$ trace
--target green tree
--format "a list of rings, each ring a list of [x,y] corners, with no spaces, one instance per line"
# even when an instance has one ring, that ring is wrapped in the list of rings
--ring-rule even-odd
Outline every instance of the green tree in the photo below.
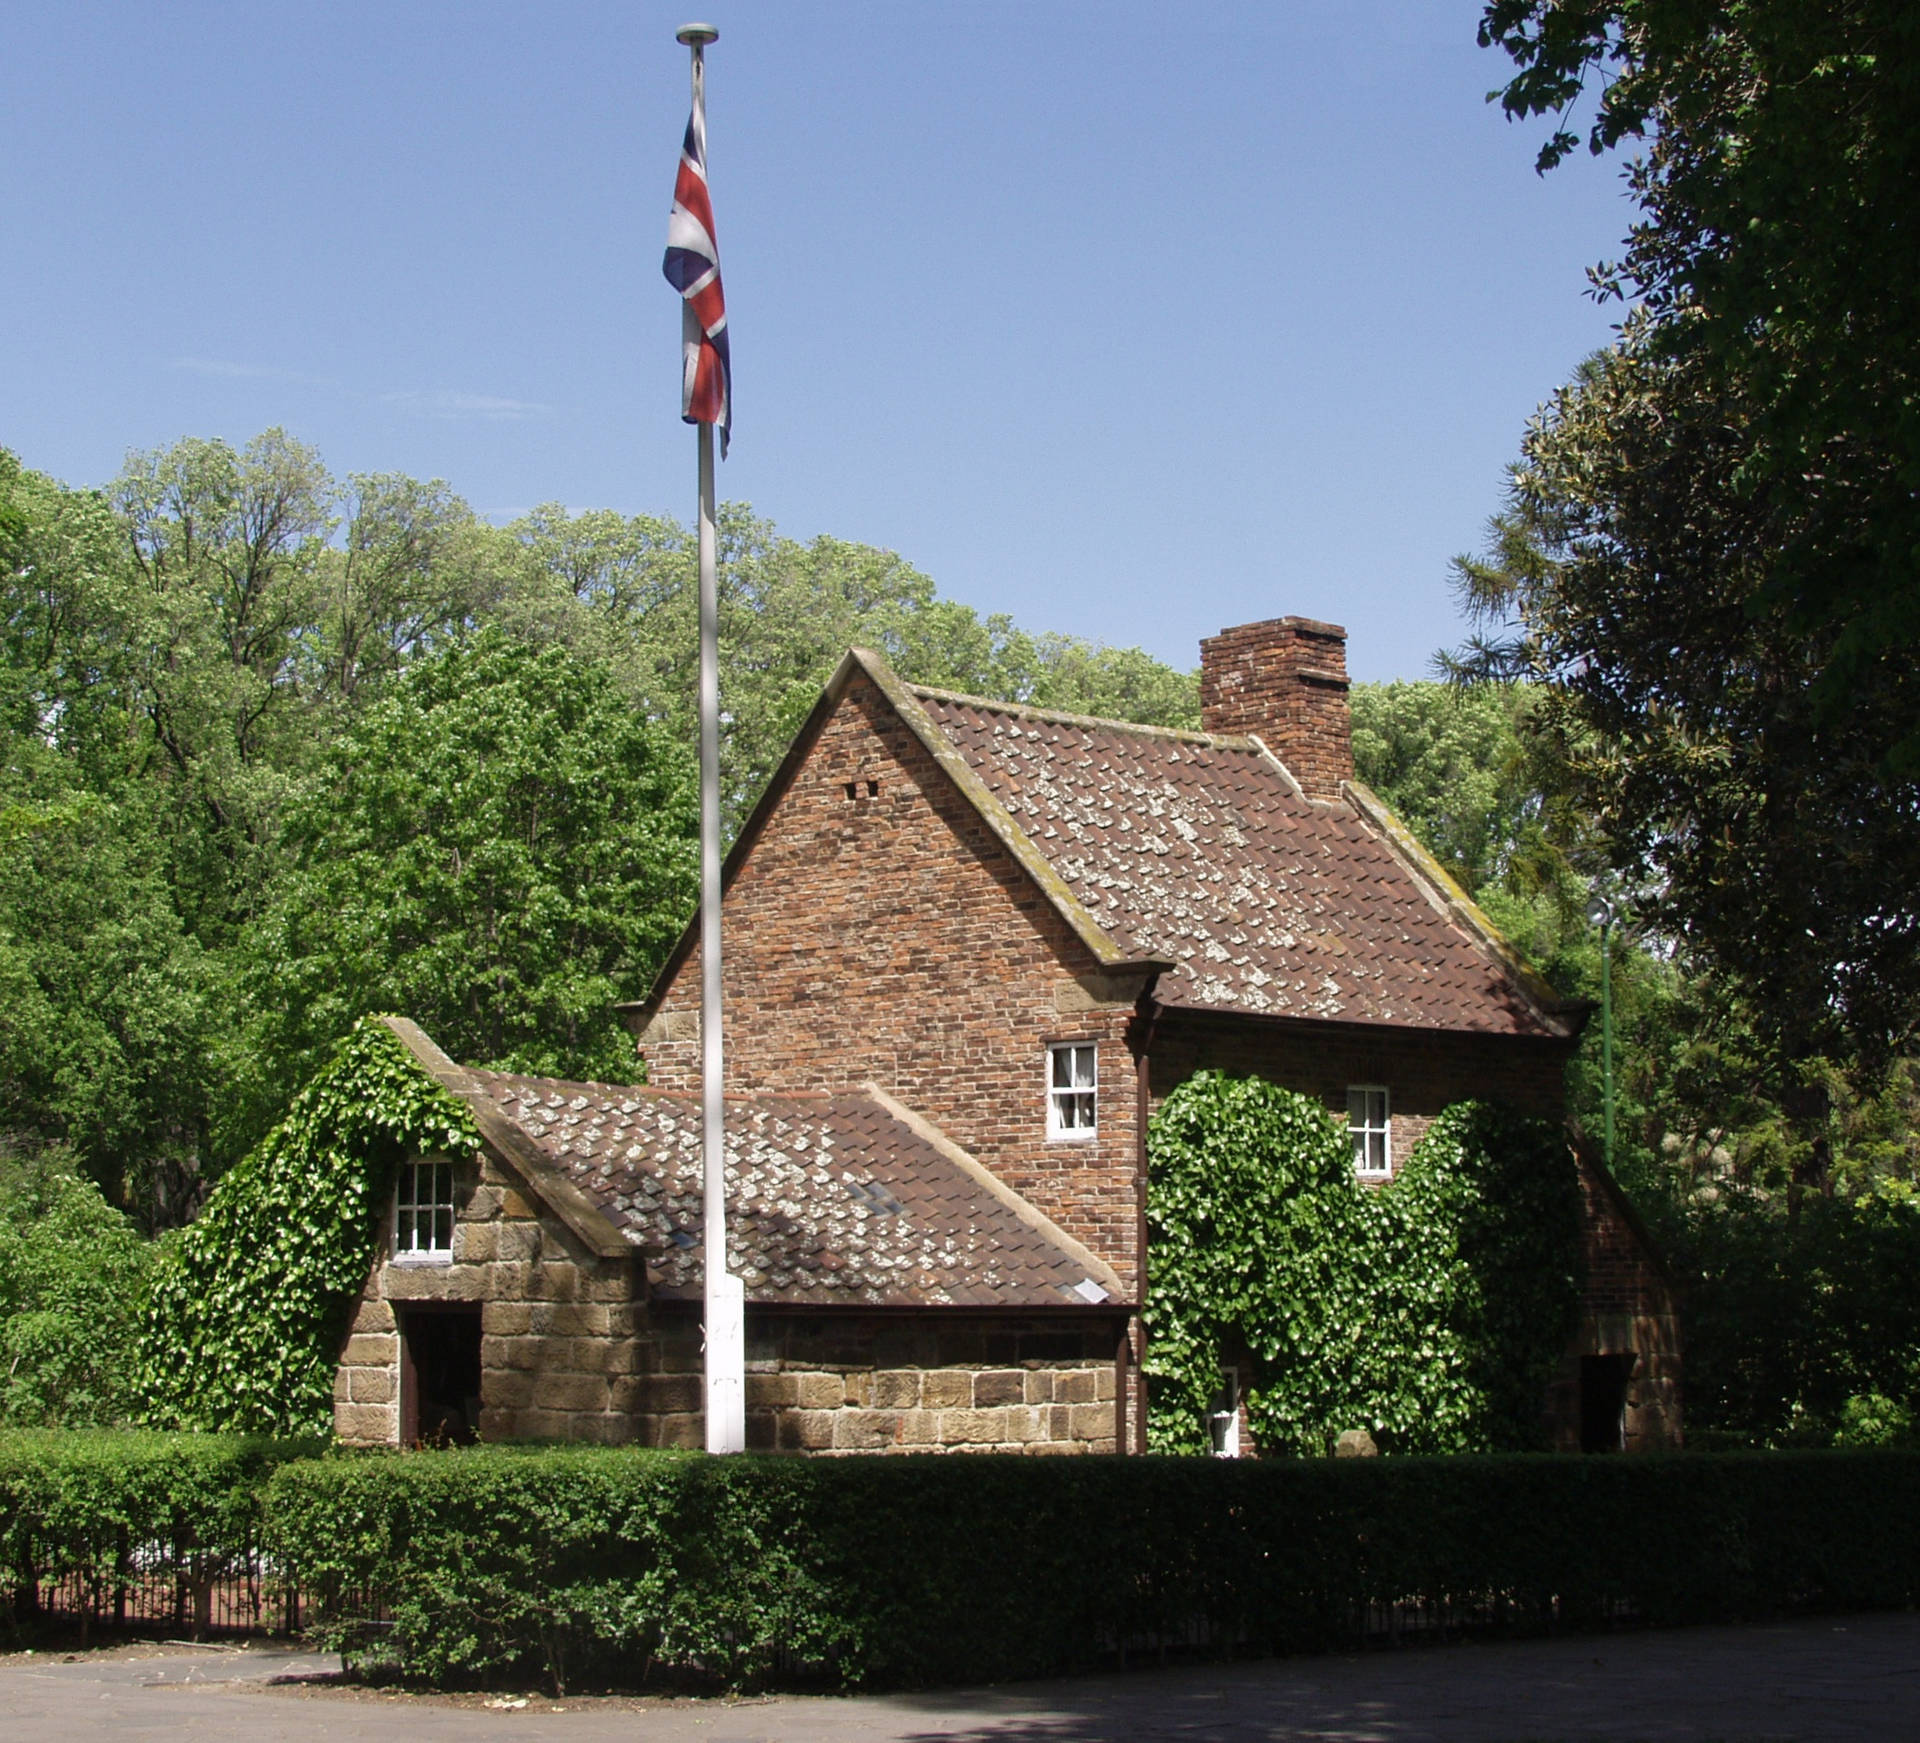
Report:
[[[138,1412],[136,1334],[151,1262],[151,1247],[75,1168],[70,1154],[57,1149],[0,1147],[0,1423],[10,1426],[71,1428],[122,1424]]]
[[[1519,684],[1463,686],[1426,682],[1355,685],[1351,694],[1355,770],[1473,896],[1501,886],[1518,895],[1557,881],[1566,869],[1564,856],[1548,829],[1550,801],[1531,756],[1525,725],[1537,695],[1531,687]]]
[[[1198,682],[1136,649],[1115,649],[1065,635],[1029,635],[1004,615],[986,616],[939,596],[933,581],[894,552],[824,535],[804,544],[786,537],[743,504],[722,504],[718,522],[724,817],[730,830],[743,821],[840,658],[851,645],[876,648],[910,681],[1078,712],[1105,714],[1163,725],[1198,725]],[[693,535],[672,520],[595,511],[576,515],[549,503],[507,529],[522,553],[519,586],[498,618],[516,634],[562,640],[610,669],[636,704],[691,744],[696,729],[697,577]]]
[[[82,792],[12,807],[18,830],[0,853],[0,1136],[69,1146],[95,1181],[148,1224],[174,1221],[195,1204],[216,1066],[220,973],[181,924],[170,889],[165,840],[142,813],[137,795],[117,806]]]
[[[255,1111],[283,1104],[290,1086],[311,1075],[360,1016],[385,1009],[408,1013],[456,1058],[542,1073],[620,1079],[632,1073],[631,1044],[610,1007],[642,993],[684,921],[693,896],[696,796],[687,756],[662,729],[635,715],[606,671],[559,646],[537,649],[492,630],[419,661],[349,726],[286,822],[292,863],[250,948],[257,1009]]]
[[[1794,538],[1805,497],[1751,487],[1739,476],[1751,426],[1744,407],[1695,362],[1664,357],[1636,322],[1619,347],[1592,361],[1531,426],[1491,553],[1459,571],[1469,605],[1510,630],[1461,663],[1469,668],[1529,669],[1544,681],[1535,734],[1554,787],[1583,819],[1647,925],[1751,1023],[1775,1093],[1810,1134],[1808,1180],[1824,1178],[1824,1060],[1874,1075],[1911,1044],[1920,1001],[1920,782],[1889,770],[1881,754],[1920,697],[1920,668],[1885,661],[1860,675],[1844,716],[1827,709],[1817,690],[1840,629],[1809,632],[1763,600],[1772,552]]]
[[[1685,406],[1712,427],[1730,422],[1738,440],[1717,443],[1723,495],[1747,507],[1741,526],[1718,514],[1712,534],[1740,574],[1739,612],[1781,620],[1781,633],[1809,641],[1801,669],[1825,726],[1852,720],[1858,738],[1908,771],[1920,762],[1920,720],[1908,695],[1885,707],[1888,675],[1912,666],[1920,622],[1920,286],[1912,267],[1920,248],[1920,20],[1907,0],[1489,0],[1479,39],[1506,51],[1518,69],[1499,96],[1509,115],[1557,114],[1561,123],[1540,156],[1544,169],[1578,145],[1567,119],[1590,85],[1600,86],[1586,135],[1594,152],[1642,140],[1627,174],[1641,212],[1619,261],[1596,272],[1600,292],[1638,299],[1644,324],[1636,344],[1681,367]]]

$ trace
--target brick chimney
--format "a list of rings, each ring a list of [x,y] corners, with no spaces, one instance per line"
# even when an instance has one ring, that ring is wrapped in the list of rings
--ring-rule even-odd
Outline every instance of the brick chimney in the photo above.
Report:
[[[1337,799],[1340,782],[1353,777],[1344,627],[1299,617],[1285,617],[1227,629],[1201,643],[1202,728],[1216,734],[1257,734],[1294,775],[1309,798]]]

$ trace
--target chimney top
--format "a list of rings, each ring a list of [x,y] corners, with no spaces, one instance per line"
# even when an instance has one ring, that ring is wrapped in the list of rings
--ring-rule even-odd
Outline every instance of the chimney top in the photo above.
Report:
[[[1344,627],[1292,615],[1229,628],[1201,642],[1202,728],[1213,734],[1257,734],[1292,773],[1309,799],[1337,800],[1341,782],[1353,777]]]

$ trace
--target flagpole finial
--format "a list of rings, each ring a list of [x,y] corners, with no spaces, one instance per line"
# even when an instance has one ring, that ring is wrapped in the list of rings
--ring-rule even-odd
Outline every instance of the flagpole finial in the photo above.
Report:
[[[682,25],[676,32],[676,40],[682,44],[696,49],[701,48],[717,40],[719,33],[716,27],[706,23],[695,22]]]

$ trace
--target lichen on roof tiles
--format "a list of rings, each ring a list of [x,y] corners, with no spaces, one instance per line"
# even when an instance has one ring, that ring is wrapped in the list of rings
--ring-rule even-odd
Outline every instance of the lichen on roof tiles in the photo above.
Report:
[[[728,1267],[744,1278],[749,1301],[1050,1308],[1086,1304],[1087,1265],[971,1177],[955,1161],[867,1095],[853,1094],[731,1097],[727,1105]],[[651,1292],[665,1300],[699,1298],[704,1277],[701,1115],[698,1096],[472,1070],[472,1080],[643,1254]]]
[[[1157,984],[1155,997],[1169,1006],[1506,1034],[1560,1034],[1493,951],[1443,910],[1391,842],[1350,803],[1313,803],[1299,796],[1254,741],[1055,716],[931,690],[913,694],[974,774],[1028,835],[1083,907],[1123,949],[1177,963]]]

